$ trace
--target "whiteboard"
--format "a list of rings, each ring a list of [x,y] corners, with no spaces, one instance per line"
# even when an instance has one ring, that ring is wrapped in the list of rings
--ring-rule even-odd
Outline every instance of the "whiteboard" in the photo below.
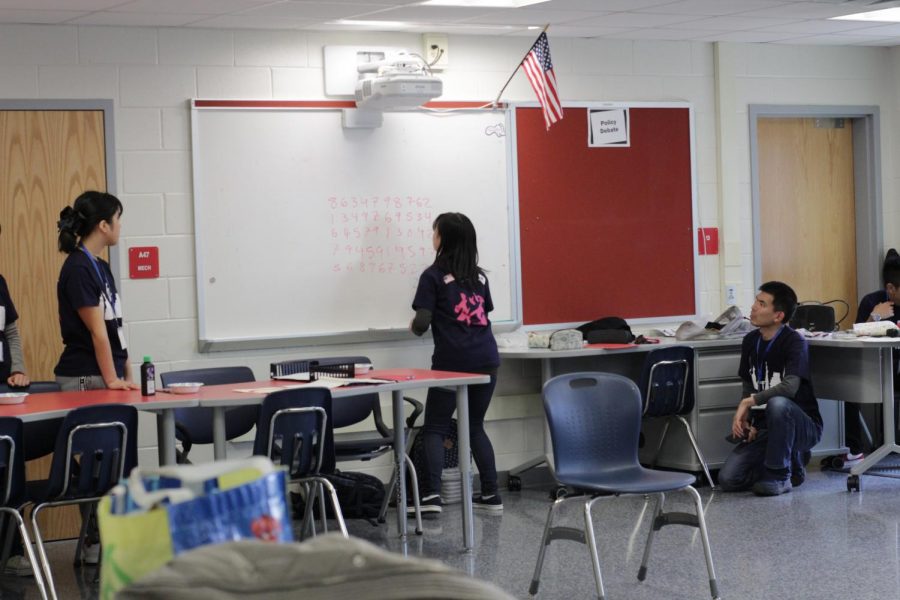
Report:
[[[277,108],[258,101],[249,106],[194,100],[192,112],[194,197],[199,339],[202,350],[275,346],[342,336],[349,341],[396,338],[407,329],[412,313],[411,304],[420,273],[433,262],[432,222],[442,212],[463,212],[472,219],[477,231],[481,266],[487,270],[495,309],[490,318],[497,324],[520,322],[517,224],[512,147],[508,134],[510,114],[505,110],[470,110],[439,113],[424,110],[384,114],[383,126],[373,129],[343,129],[340,108]]]

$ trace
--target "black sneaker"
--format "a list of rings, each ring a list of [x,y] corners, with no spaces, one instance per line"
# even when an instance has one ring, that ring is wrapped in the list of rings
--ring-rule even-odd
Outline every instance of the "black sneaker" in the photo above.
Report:
[[[422,514],[438,514],[442,512],[442,500],[439,494],[430,494],[420,498],[420,509]],[[407,508],[407,512],[410,516],[415,514],[415,507],[411,503]]]
[[[811,458],[811,451],[806,451],[792,457],[791,472],[790,480],[793,487],[798,487],[804,483],[806,475],[806,466],[809,462]]]
[[[473,498],[473,509],[483,511],[496,513],[497,512],[503,512],[503,506],[501,497],[496,493],[491,495],[485,496],[480,495]]]

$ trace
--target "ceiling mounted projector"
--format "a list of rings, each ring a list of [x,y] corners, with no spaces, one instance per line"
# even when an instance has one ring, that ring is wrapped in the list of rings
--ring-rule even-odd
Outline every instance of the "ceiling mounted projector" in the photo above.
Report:
[[[379,76],[358,81],[356,92],[356,102],[359,109],[384,111],[391,110],[400,110],[416,108],[442,94],[442,82],[439,78],[423,74],[419,75],[398,74]]]
[[[404,53],[400,53],[380,61],[361,64],[357,68],[361,77],[356,86],[356,94],[357,108],[367,110],[404,110],[418,107],[442,94],[442,81],[431,73],[427,64],[419,57]]]

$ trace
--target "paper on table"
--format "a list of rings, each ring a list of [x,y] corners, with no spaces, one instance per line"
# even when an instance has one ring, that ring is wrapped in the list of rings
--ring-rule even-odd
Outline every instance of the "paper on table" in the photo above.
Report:
[[[287,389],[294,389],[304,387],[304,385],[290,385],[292,386],[287,386],[248,388],[237,388],[232,391],[242,393],[267,394]]]
[[[303,384],[309,386],[325,387],[329,389],[350,385],[359,384],[370,384],[393,383],[394,379],[370,378],[339,378],[319,375],[318,380]],[[295,374],[274,377],[275,380],[282,380],[299,381],[308,382],[309,373],[297,373]]]

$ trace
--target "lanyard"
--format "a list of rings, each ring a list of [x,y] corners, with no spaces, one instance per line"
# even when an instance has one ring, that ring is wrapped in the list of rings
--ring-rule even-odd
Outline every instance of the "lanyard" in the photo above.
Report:
[[[763,381],[764,377],[763,366],[765,363],[765,359],[771,347],[784,328],[783,324],[777,331],[775,335],[769,340],[761,354],[760,351],[760,342],[762,339],[762,335],[758,338],[756,343],[757,363],[757,367],[756,376],[758,381]]]
[[[116,314],[115,301],[115,295],[112,294],[109,282],[100,269],[97,259],[83,245],[79,247],[89,259],[100,281],[101,287],[101,293],[110,305],[114,315]]]

